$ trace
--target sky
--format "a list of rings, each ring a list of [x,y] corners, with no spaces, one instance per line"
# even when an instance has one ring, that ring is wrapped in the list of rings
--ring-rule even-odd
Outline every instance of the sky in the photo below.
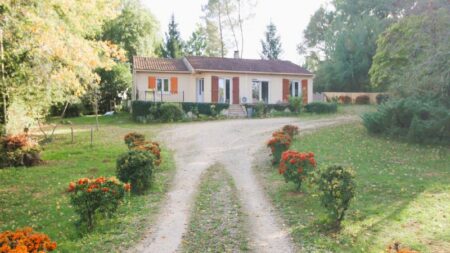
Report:
[[[261,45],[260,39],[263,39],[267,24],[271,21],[276,25],[278,32],[280,34],[283,51],[279,59],[288,60],[298,64],[302,64],[304,60],[297,52],[296,48],[298,43],[302,41],[303,37],[303,30],[307,27],[310,18],[318,8],[322,5],[326,6],[328,0],[256,0],[257,2],[254,12],[254,16],[250,19],[246,21],[244,28],[244,43],[243,58],[256,59],[260,59]],[[173,13],[183,39],[187,40],[195,29],[197,23],[201,22],[202,13],[201,6],[206,4],[208,0],[140,0],[150,10],[160,23],[161,36],[166,32],[170,17]],[[232,57],[234,48],[230,47],[227,57]]]

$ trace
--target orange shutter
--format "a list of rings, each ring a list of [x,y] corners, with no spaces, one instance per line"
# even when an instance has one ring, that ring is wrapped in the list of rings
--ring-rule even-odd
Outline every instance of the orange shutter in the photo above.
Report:
[[[171,77],[170,82],[171,82],[171,86],[170,91],[172,94],[177,94],[178,92],[178,81],[177,77]]]
[[[282,82],[282,101],[284,102],[288,102],[290,94],[290,88],[289,90],[290,83],[289,79],[283,79]]]
[[[148,89],[155,89],[156,87],[156,77],[152,76],[149,76],[148,79]]]
[[[303,103],[304,105],[308,104],[308,80],[302,80],[302,91]]]
[[[218,102],[219,94],[218,96],[219,91],[218,82],[219,82],[219,78],[216,76],[212,76],[211,79],[211,101],[212,103],[216,103]]]

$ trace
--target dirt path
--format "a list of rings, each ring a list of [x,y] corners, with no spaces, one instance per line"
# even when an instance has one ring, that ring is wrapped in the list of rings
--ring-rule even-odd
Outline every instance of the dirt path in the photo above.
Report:
[[[182,124],[177,124],[161,133],[160,138],[167,146],[175,151],[175,156],[177,171],[171,188],[158,220],[142,243],[136,248],[136,252],[167,253],[176,252],[179,248],[188,222],[191,205],[198,185],[201,173],[215,163],[223,164],[234,179],[244,211],[248,216],[251,234],[250,248],[256,252],[296,252],[287,231],[281,224],[270,202],[266,197],[251,168],[254,153],[269,139],[272,132],[286,124],[293,124],[299,126],[302,131],[356,120],[356,117],[348,116],[343,116],[329,119],[303,121],[293,118],[282,118],[247,120],[237,120]]]

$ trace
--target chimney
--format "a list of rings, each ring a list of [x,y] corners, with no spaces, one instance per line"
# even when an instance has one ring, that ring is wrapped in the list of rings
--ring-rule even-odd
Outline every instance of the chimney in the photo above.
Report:
[[[239,59],[240,58],[239,53],[238,49],[237,51],[236,49],[234,52],[234,57],[235,59]]]

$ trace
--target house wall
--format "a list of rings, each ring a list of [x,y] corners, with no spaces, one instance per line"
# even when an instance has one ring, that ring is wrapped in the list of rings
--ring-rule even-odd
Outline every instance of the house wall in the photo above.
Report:
[[[197,93],[196,80],[200,78],[204,78],[204,96],[203,101],[207,103],[211,103],[211,76],[217,76],[220,78],[228,78],[232,80],[233,77],[239,77],[239,82],[240,86],[239,91],[239,99],[242,103],[242,98],[246,97],[248,102],[252,103],[252,81],[255,79],[269,82],[269,103],[272,104],[282,102],[282,79],[297,80],[300,82],[305,79],[308,80],[308,102],[312,102],[313,96],[313,81],[311,76],[295,76],[279,75],[257,74],[224,73],[220,72],[213,72],[190,74],[173,74],[163,73],[137,72],[134,77],[137,93],[139,93],[139,100],[153,101],[153,97],[152,93],[145,95],[148,85],[148,76],[154,76],[157,78],[165,78],[178,77],[178,94],[163,94],[162,101],[173,102],[197,102]],[[160,94],[158,94],[155,101],[161,101]]]

